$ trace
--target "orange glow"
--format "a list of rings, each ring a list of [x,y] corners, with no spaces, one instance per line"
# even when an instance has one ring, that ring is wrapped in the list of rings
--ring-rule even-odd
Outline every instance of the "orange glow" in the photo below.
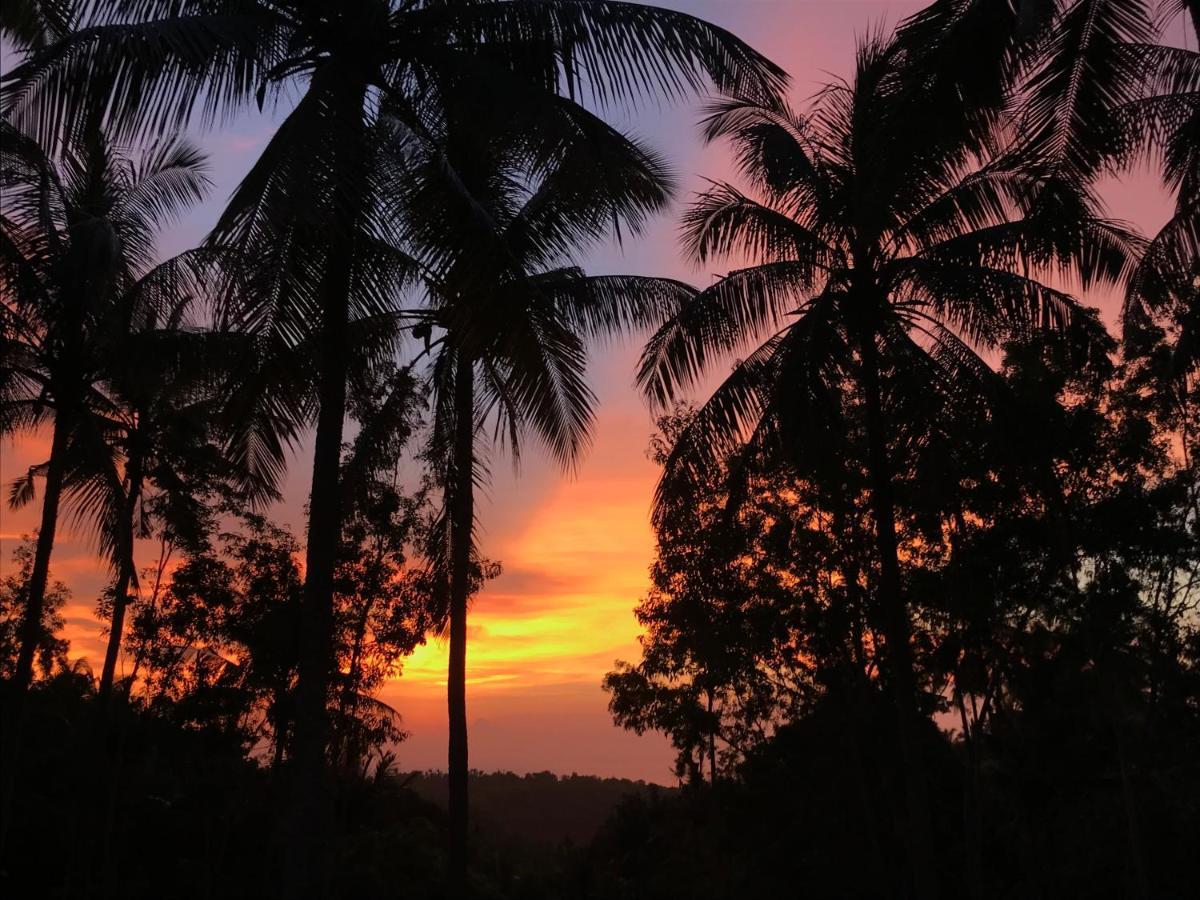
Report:
[[[504,573],[486,585],[470,612],[468,656],[469,708],[473,724],[472,763],[484,768],[553,769],[669,780],[670,752],[659,738],[640,739],[613,728],[598,684],[617,658],[637,659],[639,627],[632,610],[647,587],[647,567],[654,551],[648,510],[656,472],[643,453],[653,427],[645,411],[601,410],[594,446],[574,479],[546,467],[514,478],[502,460],[495,465],[494,485],[480,497],[480,540],[484,555],[502,562]],[[413,738],[401,748],[401,766],[422,768],[444,766],[444,711],[447,657],[446,643],[432,639],[405,661],[402,676],[383,687],[381,697],[400,711]],[[94,614],[95,600],[109,577],[91,542],[62,521],[52,563],[53,577],[70,585],[74,595],[63,611],[72,659],[84,658],[97,669],[107,640]],[[0,539],[0,572],[7,571],[14,543],[37,527],[40,503],[15,513],[4,509]],[[298,532],[306,478],[303,449],[285,490],[285,503],[271,514]],[[0,480],[11,481],[44,446],[36,440],[0,449]],[[157,560],[158,544],[143,542],[139,562],[146,566]]]
[[[618,476],[595,480],[566,481],[554,486],[524,527],[512,535],[490,537],[486,529],[481,536],[485,553],[502,561],[506,572],[485,587],[471,610],[468,655],[468,683],[476,690],[518,690],[533,686],[583,681],[597,684],[617,656],[636,654],[638,627],[631,610],[646,587],[646,567],[652,553],[653,537],[647,520],[651,481],[645,477]],[[406,663],[403,678],[413,690],[444,690],[446,675],[446,647],[438,641],[422,647]]]

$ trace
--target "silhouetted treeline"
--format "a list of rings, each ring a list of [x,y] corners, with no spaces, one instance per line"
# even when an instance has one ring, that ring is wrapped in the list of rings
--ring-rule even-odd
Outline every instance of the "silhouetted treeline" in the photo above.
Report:
[[[675,789],[627,779],[580,775],[558,776],[549,772],[520,775],[510,772],[476,772],[471,772],[471,800],[473,817],[492,840],[506,839],[518,845],[541,845],[552,848],[562,845],[583,846],[590,842],[619,804],[629,797],[643,795],[666,796],[675,794]],[[401,777],[419,795],[444,807],[448,794],[445,773],[430,771]]]

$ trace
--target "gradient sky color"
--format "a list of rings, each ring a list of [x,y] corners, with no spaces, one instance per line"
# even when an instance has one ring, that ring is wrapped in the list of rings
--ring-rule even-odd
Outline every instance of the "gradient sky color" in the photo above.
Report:
[[[600,400],[594,444],[574,475],[568,478],[529,445],[517,477],[508,461],[495,460],[491,485],[479,504],[482,552],[503,564],[504,573],[485,588],[472,609],[468,660],[471,766],[486,770],[578,772],[670,783],[672,751],[660,735],[635,736],[612,726],[599,680],[618,658],[636,661],[638,627],[631,610],[645,589],[654,543],[647,516],[657,471],[644,455],[654,419],[631,386],[637,339],[595,351],[591,376]],[[925,4],[909,0],[669,0],[660,5],[686,10],[735,32],[792,73],[792,100],[799,107],[827,81],[851,73],[856,38],[899,20]],[[702,147],[696,131],[699,102],[671,107],[651,105],[631,113],[609,113],[609,119],[669,155],[680,180],[680,201],[641,237],[591,254],[588,269],[596,274],[623,272],[680,277],[702,286],[723,272],[698,270],[683,260],[675,236],[680,205],[708,178],[731,175],[725,147]],[[431,642],[408,660],[403,676],[385,686],[381,697],[400,711],[412,736],[398,749],[401,768],[445,768],[445,646]],[[252,115],[196,139],[211,154],[213,198],[165,236],[161,252],[171,254],[197,243],[271,134],[275,119]],[[66,612],[74,656],[102,659],[101,629],[91,613],[106,576],[87,538],[67,524],[56,546],[52,574],[74,588],[74,601]],[[1141,175],[1105,186],[1112,213],[1152,232],[1169,216],[1168,199],[1152,176]],[[300,448],[289,474],[284,501],[271,515],[303,533],[302,509],[309,478],[306,448]],[[45,454],[46,439],[0,444],[0,478],[5,484]],[[0,572],[7,571],[14,542],[36,524],[35,510],[12,512],[0,510]],[[1086,298],[1113,320],[1113,297]]]

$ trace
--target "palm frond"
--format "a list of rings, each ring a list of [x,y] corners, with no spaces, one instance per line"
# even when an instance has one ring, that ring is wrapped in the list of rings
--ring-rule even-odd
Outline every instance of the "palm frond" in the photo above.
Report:
[[[692,287],[682,282],[670,279],[626,275],[586,276],[580,270],[572,268],[543,273],[528,279],[529,288],[539,301],[544,301],[568,329],[586,338],[608,338],[624,334],[635,334],[648,328],[657,328],[683,308],[697,294]]]
[[[1075,0],[1055,19],[1038,68],[1029,79],[1020,128],[1024,138],[1020,151],[1039,161],[1053,174],[1078,182],[1089,180],[1119,147],[1114,121],[1114,111],[1137,97],[1143,75],[1131,46],[1151,43],[1153,29],[1144,0]]]
[[[210,12],[202,3],[185,3],[183,13],[167,4],[157,4],[162,17],[86,26],[39,50],[3,77],[0,111],[45,146],[61,146],[81,122],[108,128],[116,135],[133,138],[184,128],[197,114],[201,122],[211,122],[240,108],[252,97],[262,78],[262,60],[271,58],[283,38],[282,23],[268,12],[267,5],[248,2],[223,4],[228,8]]]
[[[639,386],[652,403],[665,408],[683,391],[697,384],[705,375],[714,359],[752,345],[761,336],[777,330],[789,314],[803,309],[808,292],[814,287],[814,272],[808,262],[784,260],[735,271],[685,302],[676,315],[663,324],[649,339],[640,358],[636,379]]]
[[[652,95],[674,97],[700,92],[710,82],[719,92],[752,97],[776,95],[786,85],[786,73],[729,33],[685,13],[613,0],[516,0],[512,2],[428,6],[405,17],[431,39],[441,32],[458,36],[460,42],[471,47],[481,46],[527,57],[530,44],[553,48],[561,64],[553,71],[543,70],[550,86],[572,95],[586,89],[599,104],[641,99]]]
[[[788,261],[807,262],[814,272],[832,263],[833,254],[827,241],[779,209],[748,197],[728,183],[714,183],[712,187],[701,194],[685,213],[682,224],[686,249],[690,256],[703,263],[715,256],[734,256],[769,262]]]

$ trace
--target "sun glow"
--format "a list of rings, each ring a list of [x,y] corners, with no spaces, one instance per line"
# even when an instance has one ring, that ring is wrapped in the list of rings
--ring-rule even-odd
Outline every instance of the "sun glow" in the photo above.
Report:
[[[468,685],[481,690],[510,690],[573,682],[587,682],[596,686],[617,657],[636,655],[639,628],[631,610],[647,585],[647,566],[652,554],[653,536],[648,524],[648,499],[653,482],[653,471],[623,476],[563,482],[553,487],[524,526],[511,535],[498,535],[490,547],[484,532],[484,553],[502,561],[504,572],[486,586],[474,602],[469,618]],[[433,639],[407,659],[402,677],[408,691],[443,690],[446,680],[446,645]]]

